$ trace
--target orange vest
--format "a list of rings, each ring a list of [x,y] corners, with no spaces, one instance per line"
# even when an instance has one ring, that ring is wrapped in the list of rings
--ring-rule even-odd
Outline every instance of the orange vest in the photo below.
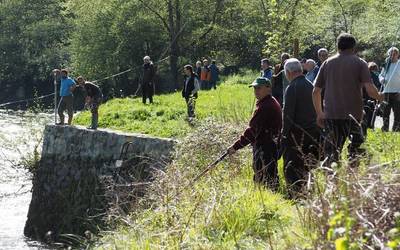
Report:
[[[202,67],[201,69],[200,80],[203,81],[210,81],[211,79],[211,73],[209,68],[208,67],[206,68],[207,67]]]

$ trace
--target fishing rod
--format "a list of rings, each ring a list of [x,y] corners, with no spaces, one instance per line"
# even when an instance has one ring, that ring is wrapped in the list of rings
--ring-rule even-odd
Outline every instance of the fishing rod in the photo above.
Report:
[[[195,177],[185,186],[176,193],[172,198],[174,198],[179,195],[182,191],[193,186],[198,180],[204,176],[210,171],[213,169],[230,154],[226,150],[223,154],[218,157],[215,161],[210,164],[199,174]]]

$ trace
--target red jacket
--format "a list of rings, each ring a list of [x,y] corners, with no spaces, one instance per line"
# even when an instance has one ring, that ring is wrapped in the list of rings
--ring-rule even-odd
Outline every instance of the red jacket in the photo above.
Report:
[[[260,146],[268,144],[272,141],[276,141],[279,137],[282,126],[282,111],[280,105],[275,98],[270,95],[268,96],[258,101],[257,100],[256,108],[250,121],[249,126],[237,141],[234,143],[233,147],[236,151],[250,144],[254,146]]]

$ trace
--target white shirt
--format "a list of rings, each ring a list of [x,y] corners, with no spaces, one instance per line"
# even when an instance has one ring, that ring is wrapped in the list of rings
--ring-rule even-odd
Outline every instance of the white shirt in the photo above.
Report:
[[[382,71],[380,75],[379,74],[379,79],[381,83],[384,83],[384,93],[400,93],[400,60],[399,60],[395,63],[391,63],[387,72],[386,74],[385,69],[382,69]]]

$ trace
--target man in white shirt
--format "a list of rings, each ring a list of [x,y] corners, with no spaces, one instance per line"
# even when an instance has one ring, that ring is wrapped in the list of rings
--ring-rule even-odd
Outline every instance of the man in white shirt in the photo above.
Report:
[[[385,108],[383,116],[384,124],[381,131],[389,131],[389,119],[391,111],[393,108],[394,117],[393,132],[400,132],[400,75],[399,48],[393,47],[388,50],[388,55],[387,62],[385,67],[382,71],[379,77],[381,82],[384,86],[385,100],[388,104]]]

